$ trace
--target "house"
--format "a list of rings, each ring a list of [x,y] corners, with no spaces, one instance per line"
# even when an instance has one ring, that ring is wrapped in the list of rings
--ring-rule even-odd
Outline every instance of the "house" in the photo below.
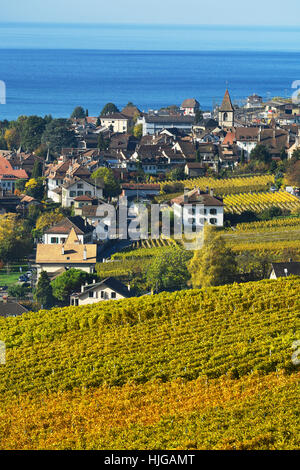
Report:
[[[182,195],[171,200],[171,202],[174,206],[174,214],[178,217],[183,217],[183,207],[191,204],[193,213],[188,217],[193,221],[187,224],[193,227],[200,226],[202,227],[206,224],[218,226],[223,226],[224,216],[224,205],[222,200],[214,196],[212,188],[209,192],[204,192],[197,188],[187,192]],[[197,205],[200,209],[199,214],[196,213],[196,209]]]
[[[280,277],[286,277],[292,275],[300,276],[300,262],[294,262],[290,259],[289,262],[285,262],[273,263],[271,265],[272,271],[271,269],[270,279],[276,279]]]
[[[85,206],[89,206],[94,204],[97,205],[98,203],[98,198],[92,197],[87,195],[83,195],[75,198],[74,199],[74,211],[75,215],[81,216],[82,214],[82,208]]]
[[[255,148],[258,142],[261,131],[259,127],[240,127],[236,128],[234,136],[234,141],[240,150],[242,155],[244,152],[244,157],[248,160],[250,159],[250,155],[251,151]],[[224,140],[223,143],[224,145]]]
[[[110,141],[109,146],[109,150],[113,150],[116,151],[121,150],[126,151],[130,151],[134,152],[138,142],[138,139],[132,135],[130,134],[118,133],[112,135]]]
[[[117,113],[112,113],[102,116],[100,116],[101,124],[103,126],[107,128],[112,130],[114,133],[127,133],[131,120],[129,117],[124,114],[116,112]]]
[[[200,103],[195,99],[194,98],[192,99],[185,99],[181,105],[180,110],[182,110],[184,114],[184,115],[188,115],[195,116],[196,112],[199,111],[200,107]]]
[[[128,105],[124,107],[121,111],[122,114],[126,116],[130,119],[132,120],[136,117],[141,115],[142,114],[140,110],[134,105],[132,105],[128,104]]]
[[[254,108],[258,108],[262,107],[263,99],[262,97],[256,94],[253,94],[247,98],[247,102],[245,106],[245,108],[249,109]]]
[[[91,180],[87,180],[79,177],[76,177],[71,180],[69,180],[62,185],[61,190],[61,203],[62,207],[72,207],[74,204],[76,198],[83,195],[88,196],[93,196],[99,199],[103,198],[103,191],[104,185],[103,181],[99,179],[96,184]]]
[[[132,297],[130,290],[130,286],[127,287],[116,279],[111,277],[97,283],[95,279],[93,284],[86,284],[81,286],[81,293],[73,293],[70,298],[70,304],[74,306],[84,305],[91,304],[103,301],[110,300],[118,300],[127,298]]]
[[[156,134],[162,131],[163,129],[175,127],[180,130],[189,133],[191,132],[194,121],[194,116],[184,115],[176,114],[178,115],[150,115],[144,116],[137,121],[137,123],[141,123],[143,126],[143,136],[148,135],[146,134],[152,135]]]
[[[65,242],[66,243],[52,244],[37,244],[35,269],[37,269],[37,280],[42,270],[52,275],[63,267],[67,269],[72,268],[80,269],[86,272],[90,273],[94,272],[97,259],[97,244],[84,244],[80,243],[79,239],[73,226],[72,228]]]
[[[125,196],[129,198],[143,197],[144,198],[157,196],[160,192],[160,185],[158,184],[137,183],[137,184],[128,183],[124,183],[121,187],[122,191],[122,196]]]
[[[15,195],[0,188],[0,214],[4,214],[8,212],[12,212],[15,213],[20,202],[20,197]]]
[[[205,165],[202,164],[204,163],[196,162],[187,162],[185,165],[184,169],[184,173],[189,177],[191,178],[195,177],[204,176],[206,171],[206,169]]]
[[[58,224],[56,224],[46,230],[43,236],[43,243],[47,245],[52,244],[63,244],[65,243],[72,228],[74,229],[80,243],[85,244],[92,243],[93,237],[94,227],[88,224],[82,217],[78,216],[72,216],[63,218]]]
[[[16,302],[10,301],[2,301],[4,302],[0,302],[0,317],[6,317],[4,318],[10,317],[14,317],[19,316],[28,311],[25,307],[20,304]]]
[[[85,167],[73,159],[65,161],[65,156],[64,159],[56,164],[51,164],[47,170],[46,175],[47,179],[48,191],[48,198],[52,199],[55,202],[61,203],[61,193],[62,195],[61,187],[66,181],[66,180],[70,181],[76,177],[81,178],[89,178],[91,174],[89,170]]]
[[[7,157],[7,158],[14,170],[24,170],[27,174],[29,178],[31,177],[35,163],[39,162],[42,169],[43,169],[45,161],[40,157],[36,155],[30,153],[18,152],[11,152]]]
[[[234,125],[234,117],[235,113],[231,100],[228,89],[227,88],[220,108],[219,109],[219,116],[218,123],[219,121],[219,126],[227,128],[232,128]]]
[[[18,212],[23,215],[27,214],[30,207],[34,206],[38,207],[42,207],[42,206],[41,202],[30,196],[26,195],[22,195],[21,198],[20,203],[17,207],[17,212]]]
[[[0,189],[9,192],[14,193],[16,181],[20,179],[28,179],[28,176],[25,170],[21,169],[13,169],[11,164],[7,158],[0,154]]]

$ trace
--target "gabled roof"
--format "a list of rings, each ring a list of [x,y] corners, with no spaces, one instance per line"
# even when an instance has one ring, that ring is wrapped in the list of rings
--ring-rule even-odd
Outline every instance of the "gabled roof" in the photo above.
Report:
[[[187,200],[186,204],[191,204],[195,203],[202,204],[205,206],[222,206],[224,205],[222,200],[218,198],[207,193],[205,193],[196,188],[188,192],[184,195],[175,198],[170,201],[174,203],[182,205],[185,203],[184,200],[185,196],[187,196]]]
[[[3,157],[5,156],[0,155],[0,173],[1,177],[5,177],[4,178],[8,176],[16,179],[20,178],[23,179],[27,179],[28,177],[26,171],[22,169],[14,170],[7,158]]]
[[[59,265],[64,264],[84,264],[96,264],[97,244],[88,244],[84,245],[77,242],[73,232],[66,242],[65,244],[37,244],[36,261],[37,264],[55,264]]]
[[[185,99],[181,105],[181,108],[192,108],[199,107],[200,105],[200,104],[196,99],[192,98],[193,99]]]
[[[129,119],[128,116],[119,112],[116,112],[114,113],[103,115],[100,116],[100,119],[105,120],[127,120]]]
[[[228,89],[227,88],[221,105],[221,106],[219,110],[222,112],[232,112],[234,111]]]
[[[291,275],[296,275],[300,276],[300,262],[281,262],[277,263],[272,263],[272,267],[277,278],[280,277],[285,277]]]
[[[128,106],[128,105],[122,109],[121,113],[126,116],[130,118],[132,118],[136,115],[138,114],[139,116],[141,113],[141,111],[135,106]]]
[[[111,277],[109,277],[100,282],[84,286],[84,292],[75,294],[72,294],[80,298],[80,297],[84,295],[88,292],[99,289],[99,288],[103,288],[107,287],[116,292],[122,296],[126,298],[132,297],[133,296],[126,286],[116,279],[117,278]]]
[[[86,223],[82,217],[78,216],[72,216],[63,218],[60,222],[53,226],[49,228],[45,231],[45,234],[69,234],[72,228],[74,229],[77,235],[81,235],[92,232],[95,228]]]
[[[191,125],[191,127],[194,122],[194,118],[193,116],[183,115],[185,116],[179,115],[169,115],[165,116],[157,115],[149,115],[145,117],[145,121],[148,123],[154,123],[165,124],[169,125],[174,123]]]
[[[4,303],[6,302],[1,302],[0,305],[0,318],[1,316],[3,317],[20,315],[28,311],[25,307],[16,302],[10,302]]]

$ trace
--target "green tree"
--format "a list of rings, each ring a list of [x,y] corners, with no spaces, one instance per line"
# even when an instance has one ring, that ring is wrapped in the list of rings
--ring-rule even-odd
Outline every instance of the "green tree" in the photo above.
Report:
[[[42,200],[44,196],[45,190],[44,179],[40,177],[36,179],[35,178],[31,178],[25,185],[25,193],[30,196],[38,200]]]
[[[32,240],[31,236],[25,228],[23,221],[19,219],[16,214],[6,213],[8,214],[0,215],[0,261],[8,262],[21,259],[27,256],[31,251],[33,247]]]
[[[34,293],[34,297],[41,305],[44,309],[50,308],[54,305],[54,301],[52,288],[49,277],[46,271],[42,271],[39,277],[37,285]]]
[[[250,159],[255,160],[266,163],[269,163],[271,160],[271,155],[268,149],[265,145],[261,144],[257,144],[255,148],[253,149],[252,150],[250,154]]]
[[[293,152],[292,157],[293,160],[300,160],[300,147],[296,148]]]
[[[63,147],[72,147],[76,146],[76,139],[74,131],[70,129],[69,121],[65,119],[54,119],[47,124],[44,132],[42,138],[42,143],[46,145],[50,150],[57,153],[60,152]]]
[[[199,124],[202,121],[203,117],[202,111],[199,109],[200,110],[196,111],[195,116],[195,124]]]
[[[101,112],[102,117],[103,116],[114,113],[119,112],[119,110],[115,104],[113,103],[107,103],[103,108]]]
[[[19,133],[15,126],[11,128],[6,130],[4,136],[7,146],[8,149],[11,150],[17,150],[20,146],[21,138]]]
[[[97,146],[99,150],[107,150],[107,149],[109,145],[109,140],[104,138],[103,134],[101,132],[98,137],[98,144]]]
[[[189,264],[188,267],[191,277],[191,284],[193,288],[197,288],[211,286],[216,286],[234,282],[236,280],[237,272],[237,266],[235,254],[233,253],[231,249],[226,247],[225,242],[214,227],[208,225],[204,227],[203,240],[203,245],[201,249],[195,251],[194,255]]]
[[[71,115],[71,119],[84,119],[86,117],[86,113],[83,107],[79,106],[76,106]]]
[[[32,178],[36,179],[42,176],[43,172],[43,163],[41,161],[37,160],[34,163],[32,174]]]
[[[184,172],[183,168],[180,167],[176,167],[167,173],[166,176],[169,180],[174,181],[182,180],[184,177]],[[180,188],[179,191],[181,190]],[[177,191],[172,191],[175,192]],[[183,186],[184,188],[184,185]]]
[[[26,179],[18,179],[17,181],[16,179],[15,185],[15,189],[21,192],[22,194],[25,190],[25,185],[27,181]]]
[[[20,123],[21,144],[22,148],[26,151],[31,152],[38,148],[41,143],[41,139],[46,126],[44,119],[38,116],[29,116]]]
[[[141,139],[141,138],[143,134],[143,126],[142,124],[138,124],[134,126],[133,130],[133,134],[137,139]]]
[[[0,135],[0,150],[6,150],[8,149],[6,140],[5,139],[3,135]]]
[[[91,178],[97,182],[97,180],[102,180],[104,183],[104,196],[107,197],[112,197],[116,196],[120,194],[120,187],[119,183],[114,176],[113,171],[109,168],[103,167],[101,167],[92,173]]]
[[[82,284],[86,282],[92,281],[93,277],[89,274],[79,269],[71,268],[64,273],[59,276],[51,283],[54,297],[65,304],[69,304],[69,298],[72,293],[80,290]]]
[[[8,295],[17,299],[18,300],[24,299],[28,293],[29,292],[29,288],[23,284],[24,285],[13,285],[8,288]]]
[[[166,290],[181,289],[187,287],[187,282],[190,276],[187,268],[187,264],[191,257],[191,252],[180,248],[175,247],[162,251],[161,255],[154,257],[147,271],[146,278],[146,282],[148,287],[156,291]]]

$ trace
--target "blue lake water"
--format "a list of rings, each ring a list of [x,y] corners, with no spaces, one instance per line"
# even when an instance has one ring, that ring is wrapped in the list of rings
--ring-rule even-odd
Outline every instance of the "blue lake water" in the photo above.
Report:
[[[142,111],[171,104],[180,104],[185,98],[194,97],[199,100],[203,109],[210,109],[214,103],[220,102],[228,85],[233,100],[238,102],[254,92],[266,98],[273,96],[292,96],[292,81],[300,80],[300,28],[254,28],[191,26],[83,25],[40,25],[0,24],[0,79],[6,83],[7,101],[5,105],[0,105],[0,119],[13,119],[22,114],[69,116],[75,106],[80,105],[88,109],[90,115],[98,115],[104,104],[112,100],[120,108],[132,100]]]

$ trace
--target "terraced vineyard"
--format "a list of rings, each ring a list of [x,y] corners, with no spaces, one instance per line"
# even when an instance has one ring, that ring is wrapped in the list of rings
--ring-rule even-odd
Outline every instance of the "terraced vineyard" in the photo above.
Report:
[[[285,191],[279,191],[274,193],[266,192],[255,193],[253,192],[249,193],[233,194],[225,196],[223,200],[225,206],[224,208],[225,212],[236,214],[240,214],[245,211],[252,211],[256,213],[260,213],[264,210],[275,206],[284,209],[291,210],[300,208],[300,200],[295,196]]]
[[[17,318],[0,319],[0,339],[7,343],[7,363],[0,367],[0,447],[8,449],[275,449],[296,449],[299,445],[298,391],[300,374],[292,359],[294,342],[299,339],[300,279],[291,277],[278,280],[178,292],[121,301],[104,302],[84,307],[72,307],[29,313]]]
[[[240,233],[253,231],[258,232],[265,232],[286,230],[290,231],[291,230],[300,230],[300,217],[287,217],[283,218],[272,219],[265,221],[259,221],[244,223],[240,223],[235,226],[235,230],[236,230]]]
[[[274,184],[274,175],[262,175],[258,176],[242,177],[238,177],[223,179],[218,179],[206,177],[202,177],[178,181],[186,187],[192,189],[198,187],[202,190],[206,190],[207,187],[212,188],[216,195],[222,196],[230,194],[240,193],[254,191],[264,191],[269,190],[270,186]],[[168,182],[166,181],[161,183],[161,187]]]

